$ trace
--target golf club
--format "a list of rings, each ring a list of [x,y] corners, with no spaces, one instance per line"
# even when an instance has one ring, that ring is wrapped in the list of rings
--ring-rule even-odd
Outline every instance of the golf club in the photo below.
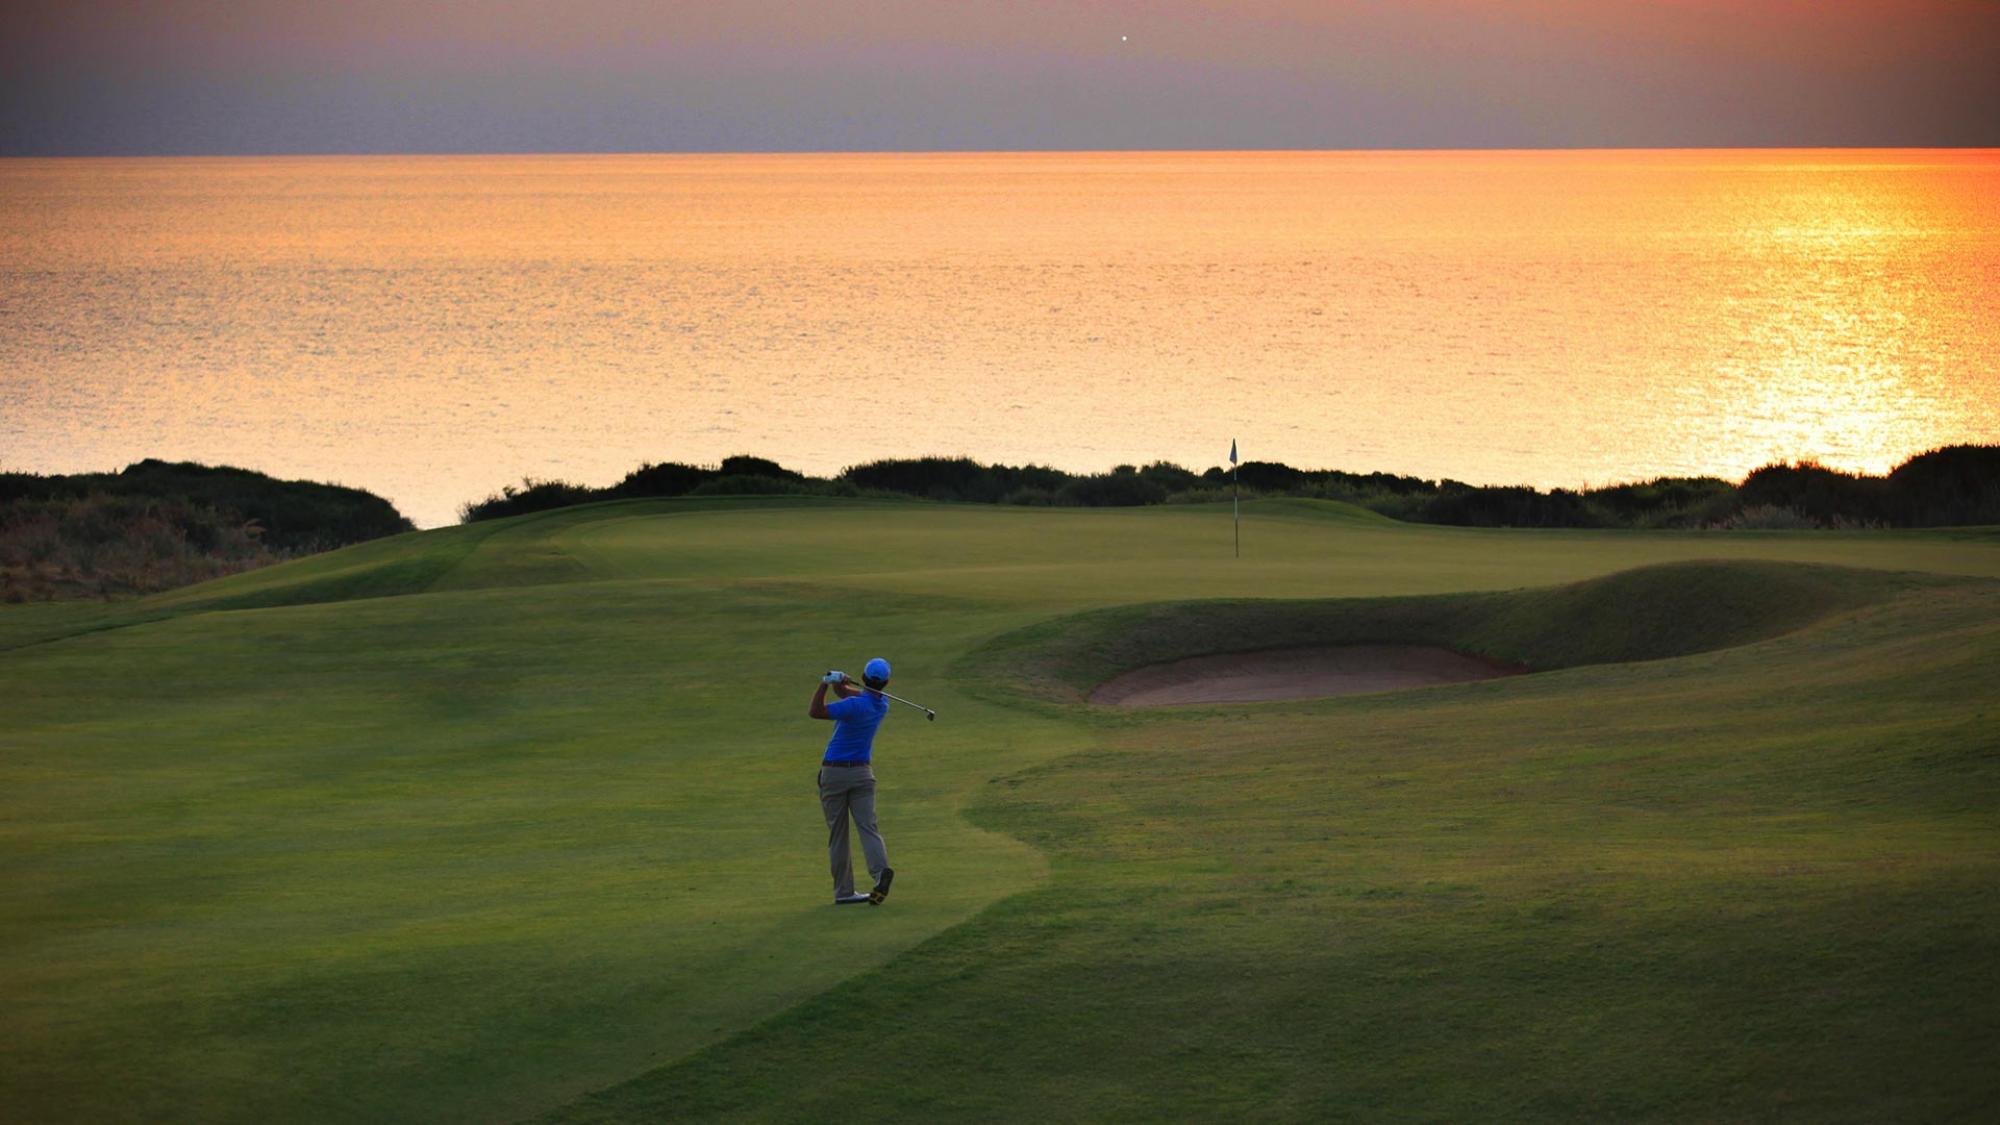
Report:
[[[858,681],[839,672],[830,671],[826,674],[829,679],[838,676],[840,682],[851,684],[857,684],[869,690],[873,690],[894,701],[915,708],[924,712],[928,721],[935,721],[936,715],[935,711],[921,705],[879,689],[870,688],[862,681]]]

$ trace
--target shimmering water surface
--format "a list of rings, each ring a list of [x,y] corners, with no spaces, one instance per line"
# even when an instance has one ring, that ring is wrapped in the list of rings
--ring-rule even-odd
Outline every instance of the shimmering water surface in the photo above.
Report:
[[[759,453],[816,473],[879,457],[943,453],[1088,470],[1165,458],[1199,469],[1222,461],[1233,436],[1249,458],[1483,482],[1574,486],[1672,473],[1735,476],[1772,459],[1806,457],[1873,472],[1938,443],[2000,440],[2000,152],[1790,151],[1548,153],[823,155],[54,160],[0,160],[0,467],[44,471],[111,469],[145,456],[227,463],[374,489],[427,526],[522,475],[607,484],[641,462]]]

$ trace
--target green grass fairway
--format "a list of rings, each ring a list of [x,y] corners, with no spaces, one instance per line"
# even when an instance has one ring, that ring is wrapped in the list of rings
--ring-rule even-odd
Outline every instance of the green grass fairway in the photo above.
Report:
[[[400,537],[131,603],[0,608],[0,1121],[656,1121],[663,1118],[989,1120],[1940,1120],[1976,1117],[2000,1091],[2000,533],[1522,533],[1407,526],[1331,503],[1259,503],[1232,560],[1227,507],[1063,510],[783,499],[619,502]],[[1530,664],[1540,675],[1388,695],[1124,713],[1080,701],[1099,678],[1152,660],[1289,643],[1399,640],[1444,644]],[[896,662],[896,692],[938,709],[937,723],[898,707],[876,743],[884,830],[900,878],[884,908],[832,908],[812,777],[828,727],[803,717],[816,674],[882,654]]]

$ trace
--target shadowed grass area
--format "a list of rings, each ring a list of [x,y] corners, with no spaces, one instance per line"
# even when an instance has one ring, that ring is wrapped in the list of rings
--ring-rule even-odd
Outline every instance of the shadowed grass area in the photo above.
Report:
[[[1271,504],[1245,518],[1245,559],[1230,559],[1226,508],[1066,511],[736,498],[599,505],[385,540],[131,603],[0,612],[0,1105],[27,1121],[333,1121],[805,1116],[856,1108],[826,1076],[859,1043],[872,1115],[891,1117],[1720,1116],[1936,1116],[1995,1091],[1973,1061],[1992,1055],[1994,951],[1996,542],[1989,533],[1726,536],[1408,528],[1326,503]],[[1179,649],[1362,626],[1415,630],[1556,671],[1402,695],[1115,716],[1068,701],[1102,669]],[[880,910],[833,909],[811,779],[827,730],[802,718],[815,676],[879,653],[897,662],[896,691],[939,710],[936,724],[892,718],[877,747],[896,895]]]

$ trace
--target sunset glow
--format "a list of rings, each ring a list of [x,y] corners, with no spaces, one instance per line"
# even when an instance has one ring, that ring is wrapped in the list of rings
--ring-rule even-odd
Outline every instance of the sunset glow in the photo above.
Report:
[[[1402,4],[1276,0],[1220,5],[1201,0],[1083,5],[1057,0],[972,5],[917,2],[654,4],[593,0],[565,4],[267,0],[217,6],[192,0],[62,3],[33,0],[0,10],[0,154],[371,152],[1610,147],[1614,146],[2000,145],[1993,44],[2000,41],[2000,5],[1966,0],[1778,0],[1758,3],[1433,0]]]
[[[760,450],[804,471],[831,472],[889,450],[1093,468],[1160,459],[1211,464],[1216,428],[1257,433],[1259,458],[1481,482],[1574,487],[1667,474],[1736,476],[1796,457],[1875,473],[1941,443],[1998,440],[2000,161],[1993,152],[1799,151],[1782,153],[1248,154],[479,158],[0,165],[1,248],[16,329],[0,337],[11,397],[0,431],[12,465],[62,472],[152,455],[228,461],[371,483],[427,524],[449,522],[458,504],[523,475],[605,483],[662,453],[700,461]],[[821,426],[829,380],[925,408],[878,413],[860,430]]]

